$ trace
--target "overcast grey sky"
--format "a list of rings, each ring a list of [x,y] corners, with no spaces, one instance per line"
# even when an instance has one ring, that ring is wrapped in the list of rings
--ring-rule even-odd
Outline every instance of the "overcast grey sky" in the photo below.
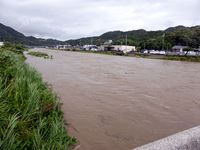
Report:
[[[123,31],[143,28],[147,30],[153,30],[164,29],[170,26],[183,25],[187,26],[200,25],[200,0],[0,0],[0,22],[4,24],[12,27],[26,35],[32,35],[37,37],[50,38],[55,38],[63,40],[74,38],[78,38],[86,36],[93,36],[101,34],[108,31],[119,30],[123,30]]]

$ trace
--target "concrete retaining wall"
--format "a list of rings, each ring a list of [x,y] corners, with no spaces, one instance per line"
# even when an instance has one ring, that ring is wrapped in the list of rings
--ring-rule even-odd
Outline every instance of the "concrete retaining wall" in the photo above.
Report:
[[[163,139],[157,141],[134,149],[132,150],[200,150],[200,126],[193,128],[176,134]]]

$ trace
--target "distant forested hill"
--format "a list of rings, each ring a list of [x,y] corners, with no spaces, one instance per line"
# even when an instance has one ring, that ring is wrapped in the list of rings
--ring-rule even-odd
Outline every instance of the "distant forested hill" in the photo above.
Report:
[[[170,48],[174,45],[179,45],[188,46],[196,48],[200,46],[200,26],[188,27],[180,26],[176,26],[178,27],[172,27],[165,30],[155,31],[147,31],[142,29],[138,30],[129,31],[125,32],[119,31],[108,32],[103,34],[102,35],[97,37],[93,37],[83,38],[75,40],[69,40],[65,42],[74,45],[83,44],[87,44],[91,43],[99,45],[108,40],[113,40],[114,44],[125,44],[126,34],[128,38],[128,45],[134,45],[143,49],[143,48],[152,49],[162,49],[163,45],[164,45],[165,50]]]
[[[36,38],[32,36],[28,37],[11,28],[0,23],[0,41],[5,41],[35,46],[51,46],[59,44],[65,44],[78,45],[91,44],[100,45],[104,43],[105,41],[109,40],[113,40],[114,45],[115,44],[125,44],[126,42],[126,34],[128,39],[127,41],[128,45],[132,45],[136,46],[141,49],[161,49],[163,48],[168,49],[172,47],[174,45],[179,45],[188,46],[196,48],[200,46],[200,26],[189,27],[179,26],[175,27],[171,27],[165,30],[153,31],[147,31],[142,29],[138,30],[129,31],[125,32],[121,31],[114,31],[105,33],[99,36],[93,37],[89,37],[73,40],[68,40],[64,42],[57,40]]]
[[[55,45],[63,42],[60,41],[51,39],[46,39],[48,40],[44,39],[36,38],[32,36],[28,37],[21,33],[17,31],[10,27],[4,25],[0,23],[0,41],[3,41],[15,43],[19,43],[32,46],[50,46]]]

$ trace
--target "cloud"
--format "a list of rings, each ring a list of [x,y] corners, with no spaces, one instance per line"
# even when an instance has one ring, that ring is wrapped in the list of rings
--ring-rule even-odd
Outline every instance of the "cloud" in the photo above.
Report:
[[[170,26],[181,25],[190,26],[200,24],[199,10],[200,0],[164,0],[166,1],[158,0],[103,0],[52,0],[0,0],[0,22],[10,26],[18,30],[26,35],[33,35],[38,37],[55,38],[63,40],[82,37],[102,34],[104,32],[112,30],[130,30],[143,28],[149,30],[153,30],[164,29]]]

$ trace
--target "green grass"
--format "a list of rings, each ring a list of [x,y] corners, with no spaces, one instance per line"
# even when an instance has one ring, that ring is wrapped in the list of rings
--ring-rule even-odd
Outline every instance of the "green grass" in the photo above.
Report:
[[[166,56],[162,59],[169,60],[183,61],[197,62],[200,62],[200,56]]]
[[[140,54],[138,53],[133,56],[143,58],[158,59],[168,60],[181,61],[196,62],[200,62],[200,56],[177,56],[173,55],[175,56],[171,55],[172,56],[168,55],[156,55],[144,54]]]
[[[133,56],[137,57],[141,58],[139,57],[143,58],[147,58],[148,56],[148,55],[141,53],[135,53],[135,55]]]
[[[49,55],[47,53],[36,51],[32,51],[27,54],[34,56],[39,57],[49,58]]]
[[[200,62],[200,56],[176,56],[160,55],[147,54],[139,53],[129,54],[125,54],[121,52],[111,51],[88,51],[77,49],[68,49],[65,51],[71,51],[75,52],[88,53],[101,54],[105,55],[122,56],[135,57],[140,58],[157,59],[168,60],[181,61],[196,62]]]
[[[24,62],[22,55],[16,53],[5,48],[1,48],[0,51],[0,149],[3,150],[66,150],[71,149],[74,144],[76,143],[76,139],[69,136],[66,130],[63,118],[63,114],[60,108],[59,100],[53,92],[47,86],[42,80],[41,76],[32,68],[26,64]]]
[[[84,53],[88,53],[101,54],[106,55],[121,56],[125,56],[127,55],[122,52],[112,51],[89,51],[77,49],[67,49],[66,51],[79,52]]]

